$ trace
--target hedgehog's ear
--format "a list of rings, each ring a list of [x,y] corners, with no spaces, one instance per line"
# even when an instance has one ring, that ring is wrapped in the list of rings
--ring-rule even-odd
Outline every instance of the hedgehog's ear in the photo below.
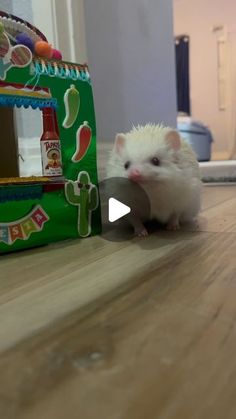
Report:
[[[124,146],[126,139],[125,135],[121,133],[120,133],[116,135],[114,149],[117,153],[120,153]]]
[[[168,143],[170,147],[176,151],[180,149],[181,145],[181,141],[180,136],[178,132],[179,131],[174,130],[170,130],[166,135],[165,139],[167,143]]]

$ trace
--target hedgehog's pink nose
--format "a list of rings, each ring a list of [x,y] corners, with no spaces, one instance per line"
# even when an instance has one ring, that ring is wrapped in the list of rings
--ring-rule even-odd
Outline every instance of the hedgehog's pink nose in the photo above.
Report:
[[[130,180],[137,182],[139,182],[140,181],[142,177],[140,171],[136,169],[132,169],[129,174],[129,176],[128,176]]]

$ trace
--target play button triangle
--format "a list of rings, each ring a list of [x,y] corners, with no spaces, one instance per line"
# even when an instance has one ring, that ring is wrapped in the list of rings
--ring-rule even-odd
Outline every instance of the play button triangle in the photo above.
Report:
[[[114,198],[109,198],[108,215],[109,222],[114,222],[131,212],[131,208]]]

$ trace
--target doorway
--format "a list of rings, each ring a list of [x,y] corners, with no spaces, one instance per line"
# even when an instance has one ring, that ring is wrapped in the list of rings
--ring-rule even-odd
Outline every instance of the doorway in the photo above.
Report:
[[[236,12],[236,4],[229,0],[216,0],[214,3],[210,0],[173,0],[174,34],[177,40],[183,34],[188,37],[189,53],[189,80],[185,80],[186,86],[189,82],[190,113],[185,112],[184,117],[189,117],[188,123],[193,124],[199,123],[207,128],[212,136],[211,153],[209,162],[200,164],[208,177],[217,178],[217,172],[222,179],[236,180],[236,125],[235,120],[236,108],[236,25],[234,17]],[[178,125],[183,122],[183,114],[179,111],[178,118]]]

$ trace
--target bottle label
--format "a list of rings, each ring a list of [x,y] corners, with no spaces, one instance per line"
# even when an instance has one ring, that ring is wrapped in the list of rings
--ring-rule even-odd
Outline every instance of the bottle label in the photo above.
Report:
[[[43,176],[62,176],[63,173],[62,168],[61,153],[60,142],[56,140],[50,140],[46,141],[41,141],[41,148],[42,164],[42,168]]]

